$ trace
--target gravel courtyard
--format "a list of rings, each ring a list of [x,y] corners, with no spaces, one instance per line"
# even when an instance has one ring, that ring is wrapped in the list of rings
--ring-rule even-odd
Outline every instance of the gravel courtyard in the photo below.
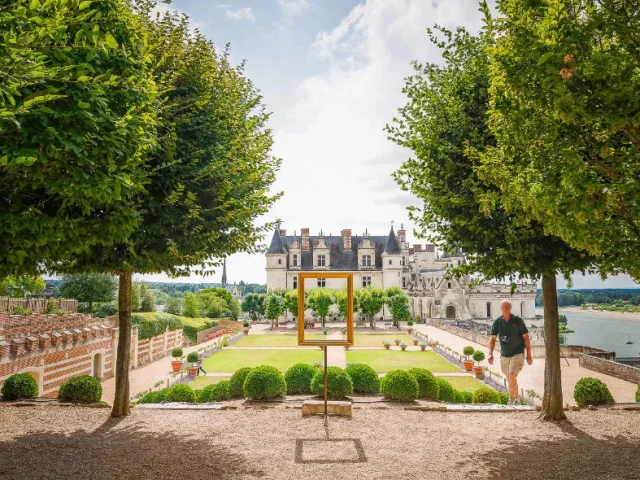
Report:
[[[160,411],[133,409],[132,416],[120,421],[108,420],[109,409],[49,406],[24,407],[0,406],[0,478],[15,479],[93,478],[276,479],[381,479],[407,478],[452,479],[486,478],[587,479],[637,479],[640,475],[640,413],[608,410],[569,412],[571,424],[556,425],[537,422],[536,413],[452,413],[408,411],[397,405],[373,404],[354,409],[354,419],[331,418],[326,431],[319,417],[301,418],[301,411],[281,404],[246,407],[239,401],[231,403],[238,409],[222,411]]]

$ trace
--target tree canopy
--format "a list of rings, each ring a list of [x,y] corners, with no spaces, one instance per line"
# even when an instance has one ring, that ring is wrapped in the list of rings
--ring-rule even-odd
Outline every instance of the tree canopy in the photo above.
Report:
[[[58,293],[63,297],[76,299],[80,302],[84,302],[89,304],[89,311],[91,311],[94,302],[112,302],[115,298],[117,287],[117,281],[113,275],[102,273],[80,273],[78,274],[64,275],[62,284]]]
[[[45,287],[45,283],[42,277],[27,275],[10,275],[1,280],[0,281],[0,296],[19,297],[24,297],[30,294],[34,294],[42,291]]]

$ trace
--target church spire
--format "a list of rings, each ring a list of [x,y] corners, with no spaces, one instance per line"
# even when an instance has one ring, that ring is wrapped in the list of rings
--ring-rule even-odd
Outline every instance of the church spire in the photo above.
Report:
[[[222,287],[226,289],[227,283],[226,262],[226,257],[223,261],[223,265],[222,282]]]

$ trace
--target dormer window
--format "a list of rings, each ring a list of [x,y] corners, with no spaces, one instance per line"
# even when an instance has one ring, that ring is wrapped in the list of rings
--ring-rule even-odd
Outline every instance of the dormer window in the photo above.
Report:
[[[326,255],[318,255],[317,260],[317,266],[326,266]]]
[[[362,255],[362,266],[371,266],[371,255]]]
[[[278,264],[281,265],[282,263],[282,259],[279,258],[278,260]]]
[[[391,265],[392,265],[392,261],[390,258],[388,264]]]
[[[299,255],[295,254],[293,256],[293,266],[298,266],[298,256]]]
[[[448,282],[448,289],[449,289],[453,288],[451,286],[451,282]]]

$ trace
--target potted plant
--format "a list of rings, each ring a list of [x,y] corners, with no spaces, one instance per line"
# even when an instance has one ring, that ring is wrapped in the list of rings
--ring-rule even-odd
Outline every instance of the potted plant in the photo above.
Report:
[[[347,333],[347,327],[342,327],[340,330],[343,335]]]
[[[392,344],[386,341],[384,343],[383,341],[384,348],[387,350],[389,350],[391,345]]]
[[[419,341],[418,339],[413,339],[413,345],[416,346],[418,345]]]
[[[403,342],[400,346],[402,351],[405,351],[407,347],[408,346],[404,343]]]
[[[171,363],[173,372],[177,372],[181,370],[182,366],[183,349],[179,348],[174,348],[171,353],[173,359]]]
[[[328,329],[327,327],[323,327],[322,332],[325,335],[329,334],[328,333]]]
[[[469,357],[473,355],[475,350],[472,346],[465,346],[463,349],[463,354],[465,357],[464,365],[465,369],[467,372],[471,372],[473,369],[474,363]]]
[[[483,368],[480,364],[485,358],[485,353],[479,350],[475,350],[477,351],[474,351],[472,356],[474,361],[475,360],[478,364],[473,369],[475,374],[478,378],[482,377],[484,373]]]
[[[243,328],[244,326],[243,333],[246,335],[250,334],[249,333],[250,324],[246,319],[243,323]]]
[[[395,339],[395,342],[396,346],[400,346],[401,340],[399,339]]]
[[[413,327],[412,329],[413,323],[413,321],[412,320],[408,320],[407,323],[408,328],[408,332],[410,335],[413,331]]]
[[[347,345],[344,346],[345,350],[349,351],[347,350],[349,350],[349,346]]]
[[[425,351],[427,346],[427,344],[423,342],[421,343],[420,344],[421,351]]]
[[[197,364],[199,360],[199,356],[197,352],[192,352],[187,355],[187,362],[191,363],[191,364],[188,371],[188,375],[191,376],[197,376],[198,369],[198,365]]]

